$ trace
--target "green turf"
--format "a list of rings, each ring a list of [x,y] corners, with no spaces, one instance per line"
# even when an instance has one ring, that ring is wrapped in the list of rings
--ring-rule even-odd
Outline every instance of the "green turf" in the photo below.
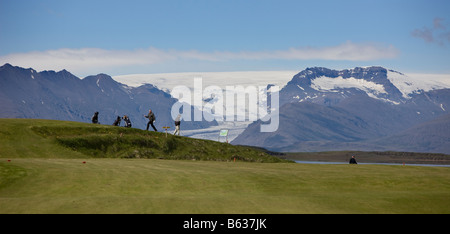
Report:
[[[30,119],[0,119],[0,153],[0,157],[54,158],[147,158],[197,160],[229,161],[272,162],[289,162],[273,156],[261,150],[249,147],[239,146],[214,141],[175,136],[168,134],[131,128],[118,127],[74,122]]]
[[[10,161],[2,160],[0,164],[0,171],[3,178],[0,182],[0,213],[450,213],[450,174],[448,168],[399,166],[359,165],[310,165],[306,164],[227,162],[142,159],[29,159],[17,158]]]
[[[427,213],[450,213],[450,168],[438,167],[371,165],[318,165],[287,163],[265,163],[224,160],[230,157],[209,161],[199,153],[199,160],[164,160],[156,158],[122,158],[126,150],[110,149],[109,143],[97,150],[95,145],[81,150],[58,140],[76,138],[76,142],[85,137],[109,135],[109,126],[93,126],[97,130],[82,130],[92,126],[79,123],[52,121],[28,120],[1,120],[0,167],[0,213],[208,213]],[[208,152],[214,148],[211,141],[202,141],[205,145],[196,145],[200,151]],[[164,141],[153,140],[160,153],[164,156]],[[150,138],[138,129],[122,134],[139,135]],[[67,127],[74,128],[72,134],[63,134]],[[174,155],[181,150],[177,148],[165,154]],[[245,159],[244,151],[232,153]],[[163,134],[153,133],[157,136],[162,139]],[[133,137],[128,141],[136,142]],[[90,144],[83,142],[82,147]],[[188,141],[193,139],[179,138]],[[116,156],[107,157],[110,153]]]

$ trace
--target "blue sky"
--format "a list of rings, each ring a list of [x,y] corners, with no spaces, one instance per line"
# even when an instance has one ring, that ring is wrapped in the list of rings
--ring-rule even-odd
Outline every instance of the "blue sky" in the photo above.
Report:
[[[100,73],[119,75],[138,73],[200,72],[227,71],[302,70],[307,67],[320,66],[338,69],[377,65],[403,72],[420,73],[450,73],[450,1],[446,0],[362,0],[266,1],[262,0],[190,1],[149,1],[43,0],[0,0],[0,62],[40,70],[67,70],[80,77]]]

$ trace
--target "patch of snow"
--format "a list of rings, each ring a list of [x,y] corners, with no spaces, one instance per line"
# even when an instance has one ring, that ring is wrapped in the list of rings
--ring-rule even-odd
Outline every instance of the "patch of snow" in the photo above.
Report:
[[[422,91],[428,91],[438,89],[450,88],[450,75],[442,74],[411,74],[407,75],[394,71],[388,70],[387,76],[391,83],[399,89],[402,94],[403,98],[410,98],[410,94]]]
[[[102,93],[104,93],[104,90],[100,87],[99,83],[100,79],[97,79],[97,83],[96,81],[97,86],[101,89]]]
[[[398,105],[402,103],[398,102],[388,99],[377,97],[372,97],[380,100],[381,100],[385,102],[389,102],[395,105]]]
[[[384,88],[383,85],[361,79],[357,79],[352,77],[344,79],[344,78],[340,76],[335,78],[325,77],[327,76],[321,76],[311,81],[311,87],[319,91],[327,91],[338,92],[337,89],[348,88],[356,88],[364,91],[369,94],[374,94],[387,93]]]
[[[122,84],[122,88],[129,94],[131,94],[131,90],[133,88],[125,84]]]

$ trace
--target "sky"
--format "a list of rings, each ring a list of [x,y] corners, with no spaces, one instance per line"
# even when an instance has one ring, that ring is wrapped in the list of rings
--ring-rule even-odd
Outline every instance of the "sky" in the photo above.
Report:
[[[67,70],[80,78],[101,73],[113,76],[132,74],[190,72],[263,71],[298,70],[317,66],[335,69],[344,69],[362,66],[380,66],[405,73],[450,74],[450,0],[316,0],[312,1],[264,0],[186,0],[182,1],[96,0],[0,0],[0,65],[7,63],[17,66],[39,70]]]

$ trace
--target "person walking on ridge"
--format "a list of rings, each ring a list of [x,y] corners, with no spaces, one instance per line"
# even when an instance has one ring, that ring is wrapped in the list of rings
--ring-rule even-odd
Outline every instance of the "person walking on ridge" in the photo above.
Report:
[[[176,133],[179,137],[180,133],[180,130],[181,116],[179,113],[178,115],[174,122],[175,124],[175,130],[173,134],[174,135],[176,135]]]
[[[119,116],[118,115],[115,121],[114,120],[113,126],[120,126],[121,121],[121,117]]]
[[[145,115],[144,117],[149,119],[149,122],[147,124],[146,130],[148,130],[150,125],[151,125],[154,130],[154,131],[158,131],[157,130],[153,123],[156,119],[156,118],[154,114],[150,108],[148,115]]]
[[[127,127],[131,128],[132,126],[131,122],[128,116],[126,115],[125,115],[121,118],[124,119],[125,125],[125,127]]]

